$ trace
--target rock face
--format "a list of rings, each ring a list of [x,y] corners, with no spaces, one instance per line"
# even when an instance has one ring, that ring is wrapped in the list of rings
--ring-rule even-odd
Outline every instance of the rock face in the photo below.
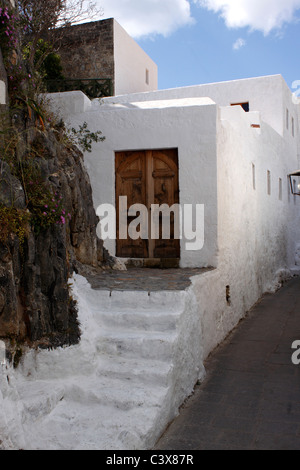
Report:
[[[68,280],[72,271],[80,269],[81,264],[96,267],[102,258],[102,247],[96,235],[96,228],[98,220],[93,207],[92,194],[88,176],[84,167],[82,154],[75,148],[65,148],[57,142],[53,134],[39,134],[37,138],[47,151],[47,157],[38,162],[45,178],[63,197],[64,211],[71,216],[65,218],[65,224],[52,226],[36,234],[31,227],[21,250],[19,238],[12,234],[7,244],[0,244],[0,337],[12,337],[18,340],[28,340],[54,346],[65,344],[72,344],[77,341],[79,333],[76,317],[76,311],[73,301],[69,298]],[[16,177],[10,174],[8,166],[4,164],[4,170],[0,176],[1,200],[2,204],[9,205],[14,200],[18,200],[18,207],[23,207],[25,198],[21,183]]]
[[[49,126],[36,127],[28,122],[28,114],[24,111],[14,111],[12,118],[15,134],[19,136],[14,152],[15,164],[4,162],[3,139],[0,134],[0,204],[1,213],[10,208],[25,213],[29,209],[25,183],[15,170],[19,161],[25,161],[32,149],[36,149],[31,156],[30,165],[38,167],[42,180],[52,189],[53,194],[60,194],[63,206],[62,222],[50,224],[38,230],[28,220],[26,236],[20,238],[20,234],[12,230],[5,241],[0,242],[0,339],[10,339],[10,343],[14,345],[26,342],[30,345],[53,347],[77,343],[80,333],[75,304],[69,293],[68,281],[73,271],[79,272],[82,265],[86,269],[97,268],[103,259],[103,248],[96,234],[98,219],[94,211],[90,181],[84,166],[83,155],[76,147],[66,144],[61,131]],[[2,57],[0,53],[0,80],[7,84]],[[2,116],[8,112],[8,106],[1,105]],[[2,223],[6,221],[2,214]]]

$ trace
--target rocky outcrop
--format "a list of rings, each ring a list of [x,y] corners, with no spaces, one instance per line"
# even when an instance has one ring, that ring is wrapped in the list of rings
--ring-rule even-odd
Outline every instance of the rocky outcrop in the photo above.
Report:
[[[56,346],[66,344],[73,344],[79,339],[79,328],[76,318],[76,308],[69,294],[68,282],[73,270],[80,271],[81,265],[97,268],[103,257],[102,246],[96,235],[96,228],[98,220],[93,207],[92,194],[88,176],[84,166],[83,157],[79,150],[74,147],[66,148],[58,142],[53,132],[39,133],[33,143],[42,145],[45,151],[43,158],[36,159],[45,180],[51,184],[53,191],[58,191],[62,195],[64,211],[66,215],[64,224],[53,225],[36,233],[32,226],[28,225],[28,232],[21,248],[17,234],[11,234],[7,243],[0,244],[0,337],[5,338],[10,337],[19,342],[26,341],[46,346]],[[24,208],[25,197],[21,182],[10,173],[8,165],[3,162],[3,170],[0,176],[0,203],[8,206],[17,201],[17,208]]]
[[[2,132],[0,136],[0,207],[1,213],[0,226],[0,339],[5,341],[15,354],[19,344],[26,343],[31,346],[52,347],[73,344],[79,341],[80,329],[77,319],[76,305],[70,294],[68,282],[74,270],[79,273],[83,269],[98,269],[103,260],[103,247],[96,234],[96,228],[98,221],[93,205],[92,194],[89,178],[84,165],[83,154],[67,141],[61,128],[56,128],[49,124],[43,115],[41,125],[36,125],[37,114],[25,104],[21,110],[17,105],[9,115],[9,106],[0,107],[0,130],[4,129],[4,123],[9,122],[11,145],[7,146]],[[28,194],[30,181],[24,182],[24,174],[28,168],[37,168],[41,185],[46,185],[53,194],[59,195],[61,207],[60,220],[44,226],[33,223],[33,213]],[[0,79],[7,85],[6,74],[0,48]],[[8,159],[7,147],[12,151]],[[37,183],[37,195],[39,187]]]

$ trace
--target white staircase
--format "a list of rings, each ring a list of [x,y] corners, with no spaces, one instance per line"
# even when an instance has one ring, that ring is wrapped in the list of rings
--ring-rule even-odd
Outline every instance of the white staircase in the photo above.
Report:
[[[181,403],[192,391],[196,381],[203,373],[201,366],[202,353],[199,338],[201,333],[200,320],[192,290],[153,293],[141,292],[115,292],[92,290],[84,278],[75,275],[73,291],[78,303],[83,338],[78,346],[51,351],[29,352],[23,361],[22,368],[15,374],[13,387],[19,403],[19,420],[22,428],[13,442],[16,447],[23,446],[27,449],[65,449],[142,450],[152,447],[170,420],[174,418]],[[8,400],[10,386],[6,385],[6,391]]]

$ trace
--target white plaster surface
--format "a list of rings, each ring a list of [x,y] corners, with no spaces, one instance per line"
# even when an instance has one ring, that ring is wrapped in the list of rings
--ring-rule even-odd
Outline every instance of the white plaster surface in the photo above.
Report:
[[[92,290],[85,279],[75,275],[73,282],[73,293],[78,302],[82,338],[79,345],[51,351],[30,351],[24,357],[18,369],[0,365],[0,449],[48,450],[130,450],[151,448],[162,433],[167,423],[175,417],[183,400],[192,392],[195,382],[203,377],[201,334],[201,323],[192,289],[180,292],[163,292],[153,293],[149,296],[147,292],[113,292]]]
[[[0,104],[6,104],[6,86],[4,82],[0,80]]]
[[[154,62],[145,52],[128,34],[119,24],[118,22],[114,20],[114,47],[115,69],[115,95],[121,95],[125,93],[132,93],[137,91],[142,92],[147,92],[157,90],[158,84],[158,73],[157,66]],[[148,70],[148,84],[146,81],[146,70]]]
[[[291,93],[287,85],[281,75],[273,75],[271,76],[259,77],[223,82],[197,85],[186,87],[163,90],[159,90],[147,93],[136,93],[129,95],[105,98],[104,103],[117,102],[122,103],[171,99],[203,97],[209,97],[220,106],[229,106],[234,103],[249,102],[250,106],[250,111],[260,111],[263,120],[272,126],[278,133],[283,134],[284,128],[283,109],[287,98],[291,104],[292,98]]]
[[[87,96],[83,92],[79,91],[70,91],[72,92],[58,93],[54,93],[45,95],[48,103],[52,110],[59,116],[64,117],[72,115],[83,114],[88,111],[91,106],[91,102]]]
[[[121,106],[117,105],[103,106],[96,101],[86,113],[66,116],[66,120],[70,126],[78,127],[81,122],[86,121],[90,130],[94,131],[100,130],[107,139],[99,145],[94,145],[92,153],[85,155],[85,163],[90,176],[95,208],[102,204],[110,204],[115,205],[115,152],[125,150],[178,148],[179,168],[180,204],[205,204],[205,247],[200,251],[188,251],[186,245],[188,241],[184,237],[181,241],[181,267],[215,266],[217,261],[217,187],[215,183],[217,174],[217,150],[216,141],[217,116],[218,110],[214,102],[208,98],[158,101],[150,103],[131,103]],[[105,246],[114,257],[115,254],[115,240],[105,240]]]

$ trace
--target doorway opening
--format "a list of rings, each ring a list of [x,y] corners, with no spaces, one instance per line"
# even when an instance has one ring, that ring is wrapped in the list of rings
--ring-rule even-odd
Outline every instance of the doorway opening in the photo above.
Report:
[[[174,204],[179,204],[178,149],[164,149],[160,150],[148,150],[116,152],[115,157],[116,185],[116,204],[117,222],[116,256],[121,258],[142,259],[147,260],[152,265],[150,261],[166,259],[180,260],[180,240],[176,237],[178,220],[171,210],[169,214],[170,234],[168,239],[164,238],[162,229],[163,215],[159,214],[159,227],[158,236],[154,240],[151,236],[151,207],[155,205],[168,205],[171,209]],[[148,233],[146,237],[135,239],[128,236],[130,225],[136,217],[128,215],[129,208],[136,204],[147,207],[148,221],[147,227]],[[127,238],[120,237],[120,198],[127,197]]]

